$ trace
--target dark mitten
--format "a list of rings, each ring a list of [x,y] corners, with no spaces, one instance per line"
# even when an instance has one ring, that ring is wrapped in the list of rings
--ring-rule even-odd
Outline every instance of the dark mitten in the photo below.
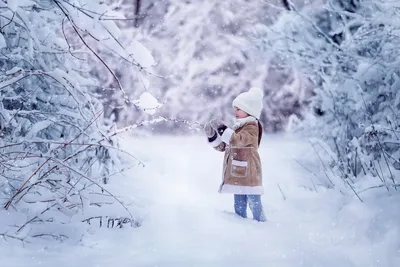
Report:
[[[227,127],[223,121],[219,119],[214,119],[210,121],[210,124],[213,129],[216,130],[219,135],[222,136],[222,135],[227,128]]]
[[[204,127],[204,131],[207,137],[209,142],[213,142],[217,137],[217,133],[215,129],[213,129],[210,123],[207,123]]]

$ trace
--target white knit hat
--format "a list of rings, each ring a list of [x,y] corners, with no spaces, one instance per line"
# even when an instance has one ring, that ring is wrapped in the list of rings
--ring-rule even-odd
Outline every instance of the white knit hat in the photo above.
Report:
[[[254,87],[250,88],[248,92],[246,92],[239,94],[233,101],[231,106],[236,107],[244,111],[250,115],[253,116],[258,119],[260,118],[261,113],[263,106],[263,91],[259,88]]]

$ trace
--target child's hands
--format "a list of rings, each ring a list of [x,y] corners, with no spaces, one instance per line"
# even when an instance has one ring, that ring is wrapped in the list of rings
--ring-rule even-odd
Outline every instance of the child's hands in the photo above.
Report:
[[[210,124],[213,129],[216,130],[219,135],[222,135],[223,133],[227,128],[227,127],[223,121],[219,119],[214,119],[210,121]]]
[[[214,137],[214,136],[216,133],[216,132],[212,127],[210,123],[206,123],[208,124],[205,124],[204,129],[204,131],[207,137],[209,138]]]

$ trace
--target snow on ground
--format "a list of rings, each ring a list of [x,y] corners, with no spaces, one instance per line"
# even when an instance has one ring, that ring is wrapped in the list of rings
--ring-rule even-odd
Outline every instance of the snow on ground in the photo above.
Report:
[[[145,168],[135,168],[124,176],[113,180],[115,190],[119,189],[119,195],[128,194],[136,204],[136,212],[141,215],[143,226],[136,228],[113,229],[97,228],[87,234],[82,245],[72,247],[52,246],[41,248],[0,245],[1,266],[47,266],[51,267],[78,266],[240,266],[248,265],[253,266],[288,267],[302,266],[313,267],[340,267],[399,266],[400,260],[399,226],[400,212],[387,213],[383,207],[400,200],[398,196],[389,197],[385,193],[379,198],[366,195],[362,204],[356,197],[344,196],[336,190],[328,190],[318,186],[318,194],[313,190],[311,173],[298,164],[294,159],[307,166],[318,165],[318,160],[306,142],[275,136],[265,136],[260,151],[263,165],[265,194],[262,201],[269,222],[261,223],[233,215],[233,195],[220,195],[217,191],[221,178],[223,153],[217,152],[207,145],[202,136],[180,137],[163,136],[138,139],[127,137],[123,140],[123,148],[130,151],[144,162]]]

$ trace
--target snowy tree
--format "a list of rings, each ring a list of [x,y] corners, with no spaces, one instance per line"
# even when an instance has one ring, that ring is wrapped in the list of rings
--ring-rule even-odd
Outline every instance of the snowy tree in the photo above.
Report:
[[[14,221],[4,221],[0,235],[23,240],[27,237],[48,237],[63,241],[71,237],[61,231],[63,224],[76,220],[80,221],[78,214],[83,214],[93,207],[102,207],[108,203],[122,206],[122,202],[108,191],[105,185],[111,177],[121,171],[123,157],[115,135],[125,129],[116,129],[110,121],[105,118],[103,105],[92,91],[93,87],[99,86],[97,81],[87,73],[89,69],[87,58],[96,57],[97,63],[112,73],[106,62],[90,45],[89,37],[97,41],[99,47],[111,50],[119,57],[133,58],[131,62],[137,62],[130,51],[119,46],[117,38],[118,29],[110,16],[106,15],[107,6],[95,1],[86,1],[85,5],[77,1],[56,0],[52,1],[0,1],[0,49],[1,53],[0,96],[0,197],[4,201],[3,206],[5,210],[26,214],[27,218],[16,216]],[[142,102],[129,99],[120,85],[118,89],[125,97],[125,101],[130,103],[138,109],[145,108]],[[122,211],[133,220],[132,215],[124,205]],[[42,226],[49,222],[59,225],[55,228]],[[117,81],[117,76],[113,72],[112,77]]]
[[[331,155],[331,168],[349,185],[361,174],[372,174],[388,190],[399,185],[400,148],[399,135],[399,112],[400,104],[398,51],[395,46],[399,41],[400,26],[394,18],[398,12],[399,4],[391,1],[374,2],[330,0],[322,9],[311,9],[300,10],[291,3],[291,10],[283,14],[274,26],[264,29],[265,38],[262,45],[267,51],[273,50],[285,63],[294,64],[306,74],[310,76],[317,87],[312,103],[315,113],[311,115],[299,126],[303,133],[325,140],[335,153]]]
[[[66,31],[71,44],[76,50],[84,49],[89,45],[92,52],[88,55],[81,55],[87,61],[89,74],[99,82],[91,87],[91,91],[95,92],[105,105],[104,112],[104,116],[112,121],[118,121],[123,120],[120,114],[129,114],[133,113],[141,116],[144,110],[135,104],[134,98],[140,98],[142,94],[149,91],[149,81],[152,77],[152,66],[156,63],[148,49],[138,41],[139,37],[125,30],[129,27],[133,27],[136,21],[130,12],[136,2],[129,1],[129,10],[124,10],[124,1],[106,1],[107,5],[97,6],[95,11],[86,9],[82,9],[85,19],[102,21],[100,26],[96,26],[96,31],[89,33],[85,30],[80,33],[85,39],[85,43],[81,42],[80,37],[75,34],[74,30]],[[157,101],[157,105],[146,109],[152,114],[160,105]],[[99,27],[105,27],[106,34],[97,33]],[[137,117],[129,123],[136,121]]]
[[[158,98],[163,100],[164,105],[154,114],[170,119],[175,123],[154,125],[154,129],[181,132],[187,130],[187,124],[177,126],[176,121],[191,121],[203,123],[216,116],[224,118],[228,124],[233,117],[231,102],[236,95],[247,90],[252,86],[258,86],[264,89],[266,109],[262,118],[267,130],[274,131],[282,129],[291,114],[296,113],[301,117],[300,112],[310,94],[310,86],[302,76],[292,68],[283,69],[272,62],[267,57],[259,58],[255,51],[249,48],[254,28],[259,25],[271,24],[282,8],[281,1],[234,1],[226,2],[204,1],[140,1],[140,7],[137,11],[137,1],[120,1],[113,4],[117,10],[122,11],[127,19],[117,21],[123,29],[125,42],[129,44],[129,39],[133,36],[151,50],[155,57],[159,59],[155,66],[147,66],[139,73],[134,73],[118,62],[114,64],[130,96],[137,98],[143,85]],[[138,118],[144,120],[152,118],[138,110],[126,109],[118,104],[119,94],[113,91],[105,97],[112,100],[111,109],[106,110],[107,114],[114,114],[119,123],[125,125]],[[109,74],[101,76],[112,83],[113,79]],[[298,77],[302,80],[292,81]]]

